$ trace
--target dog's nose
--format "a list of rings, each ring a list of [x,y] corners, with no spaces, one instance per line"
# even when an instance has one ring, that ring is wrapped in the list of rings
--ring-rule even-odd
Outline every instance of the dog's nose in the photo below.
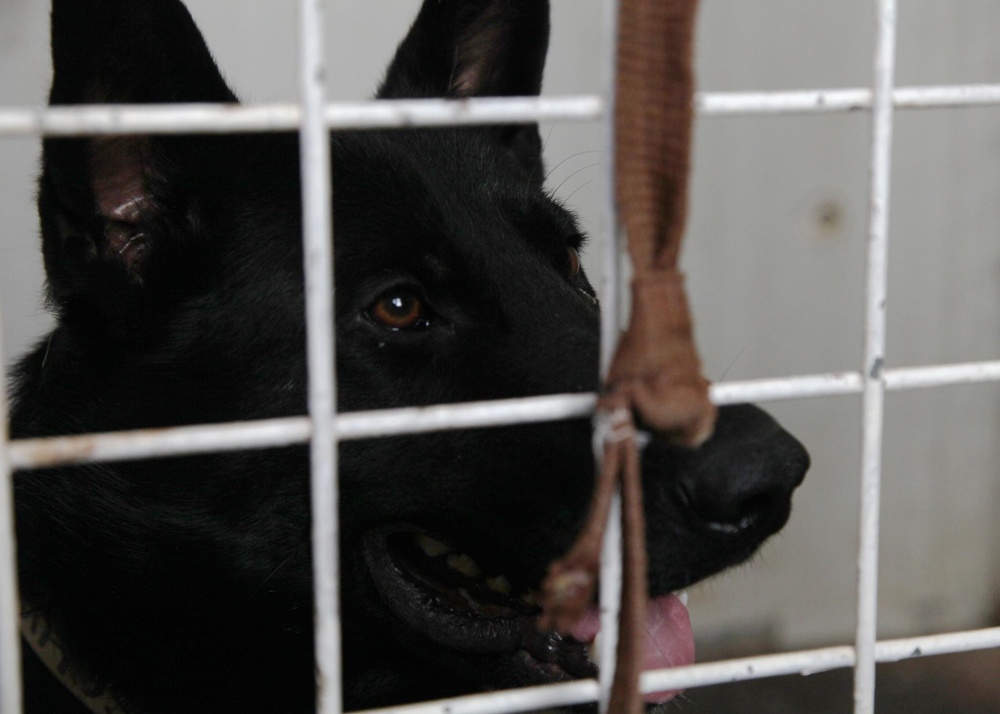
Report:
[[[769,534],[784,525],[790,512],[791,494],[802,481],[810,463],[808,454],[802,445],[766,413],[750,404],[720,408],[718,424],[712,438],[696,450],[680,460],[674,483],[675,498],[696,529],[723,535],[736,535],[749,531]]]

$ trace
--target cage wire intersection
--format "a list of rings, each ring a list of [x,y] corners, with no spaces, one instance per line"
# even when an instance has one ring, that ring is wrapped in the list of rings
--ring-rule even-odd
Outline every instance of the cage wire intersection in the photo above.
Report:
[[[317,669],[321,684],[317,710],[323,714],[341,711],[337,546],[337,442],[346,440],[582,417],[592,413],[597,395],[579,394],[336,414],[335,405],[331,219],[328,130],[510,123],[556,119],[603,122],[603,148],[613,147],[614,56],[606,52],[601,95],[465,100],[411,100],[326,103],[323,82],[323,0],[300,0],[300,83],[302,103],[240,106],[194,105],[99,106],[0,109],[0,137],[138,133],[301,131],[309,378],[308,416],[256,421],[9,441],[5,378],[0,380],[0,713],[21,712],[19,621],[12,499],[12,472],[64,464],[311,444]],[[864,361],[856,371],[713,384],[710,397],[718,404],[862,394],[863,418],[857,600],[858,622],[854,644],[708,663],[644,673],[640,687],[650,692],[796,673],[805,674],[846,667],[855,668],[854,713],[874,712],[875,663],[1000,646],[1000,627],[885,641],[876,640],[878,522],[884,395],[889,391],[1000,381],[1000,361],[894,368],[884,368],[890,163],[894,110],[1000,105],[1000,85],[895,87],[896,0],[877,0],[877,43],[872,88],[741,93],[698,93],[696,114],[712,117],[870,111],[872,120]],[[493,714],[599,701],[606,705],[613,659],[618,591],[604,588],[600,679],[476,695],[381,710],[425,714]],[[618,252],[612,183],[609,172],[603,204],[602,369],[609,363],[617,330]],[[620,581],[617,518],[611,517],[601,578],[611,583]],[[603,0],[604,46],[615,46],[616,1]]]

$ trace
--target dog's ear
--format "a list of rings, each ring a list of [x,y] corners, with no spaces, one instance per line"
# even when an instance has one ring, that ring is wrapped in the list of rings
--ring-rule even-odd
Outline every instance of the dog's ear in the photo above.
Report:
[[[378,93],[378,98],[411,98],[537,95],[540,91],[549,34],[549,6],[547,0],[425,0],[413,25],[399,47]]]
[[[378,98],[458,98],[492,96],[535,96],[540,92],[549,36],[549,4],[547,0],[425,0],[411,29],[400,45],[377,94]],[[541,143],[536,125],[504,127],[496,130],[496,134],[540,183],[543,175],[541,160]]]
[[[44,254],[50,294],[59,308],[118,313],[158,279],[153,270],[162,253],[175,252],[193,234],[179,223],[193,220],[191,203],[193,159],[205,142],[197,138],[131,135],[44,140],[39,199]],[[51,23],[53,74],[50,105],[175,103],[180,102],[236,102],[236,98],[223,79],[189,13],[178,0],[53,0]]]

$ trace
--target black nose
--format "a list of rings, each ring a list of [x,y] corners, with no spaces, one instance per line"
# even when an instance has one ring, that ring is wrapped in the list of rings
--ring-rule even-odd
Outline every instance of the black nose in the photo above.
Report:
[[[764,535],[776,531],[784,525],[790,512],[792,492],[802,481],[810,463],[808,454],[802,445],[765,412],[751,404],[722,407],[714,434],[704,445],[680,458],[674,481],[675,498],[695,529],[723,535],[737,535],[750,531]]]

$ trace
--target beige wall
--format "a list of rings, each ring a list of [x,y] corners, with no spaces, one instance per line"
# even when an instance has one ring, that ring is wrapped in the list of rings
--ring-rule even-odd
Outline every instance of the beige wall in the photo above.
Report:
[[[861,349],[869,117],[860,115],[699,120],[692,223],[685,259],[707,372],[711,378],[741,379],[859,368]],[[896,127],[892,202],[888,366],[997,358],[1000,353],[1000,240],[1000,108],[900,113]],[[981,623],[992,605],[997,573],[998,444],[1000,388],[988,385],[889,395],[887,409],[880,622],[884,634],[913,634]],[[797,498],[791,526],[750,566],[717,579],[693,594],[693,614],[701,634],[769,628],[787,645],[847,639],[853,627],[860,402],[854,397],[772,405],[773,410],[808,444],[815,466]],[[869,83],[874,13],[868,0],[703,0],[699,62],[703,90],[751,90],[862,86]],[[900,6],[899,83],[1000,82],[1000,46],[995,41],[1000,5],[992,0],[909,0]],[[190,5],[233,84],[248,99],[266,101],[296,98],[295,17],[288,2],[191,0]],[[35,141],[2,139],[0,143],[0,277],[9,359],[45,330],[32,201]],[[336,0],[331,3],[330,38],[336,98],[368,96],[416,4],[415,0]],[[42,101],[47,81],[45,3],[35,0],[4,0],[0,5],[0,105],[26,105]],[[599,76],[597,0],[555,0],[554,35],[546,92],[559,94],[596,91]],[[584,226],[596,233],[601,192],[597,129],[561,122],[543,128],[553,172],[549,184],[583,213]]]

